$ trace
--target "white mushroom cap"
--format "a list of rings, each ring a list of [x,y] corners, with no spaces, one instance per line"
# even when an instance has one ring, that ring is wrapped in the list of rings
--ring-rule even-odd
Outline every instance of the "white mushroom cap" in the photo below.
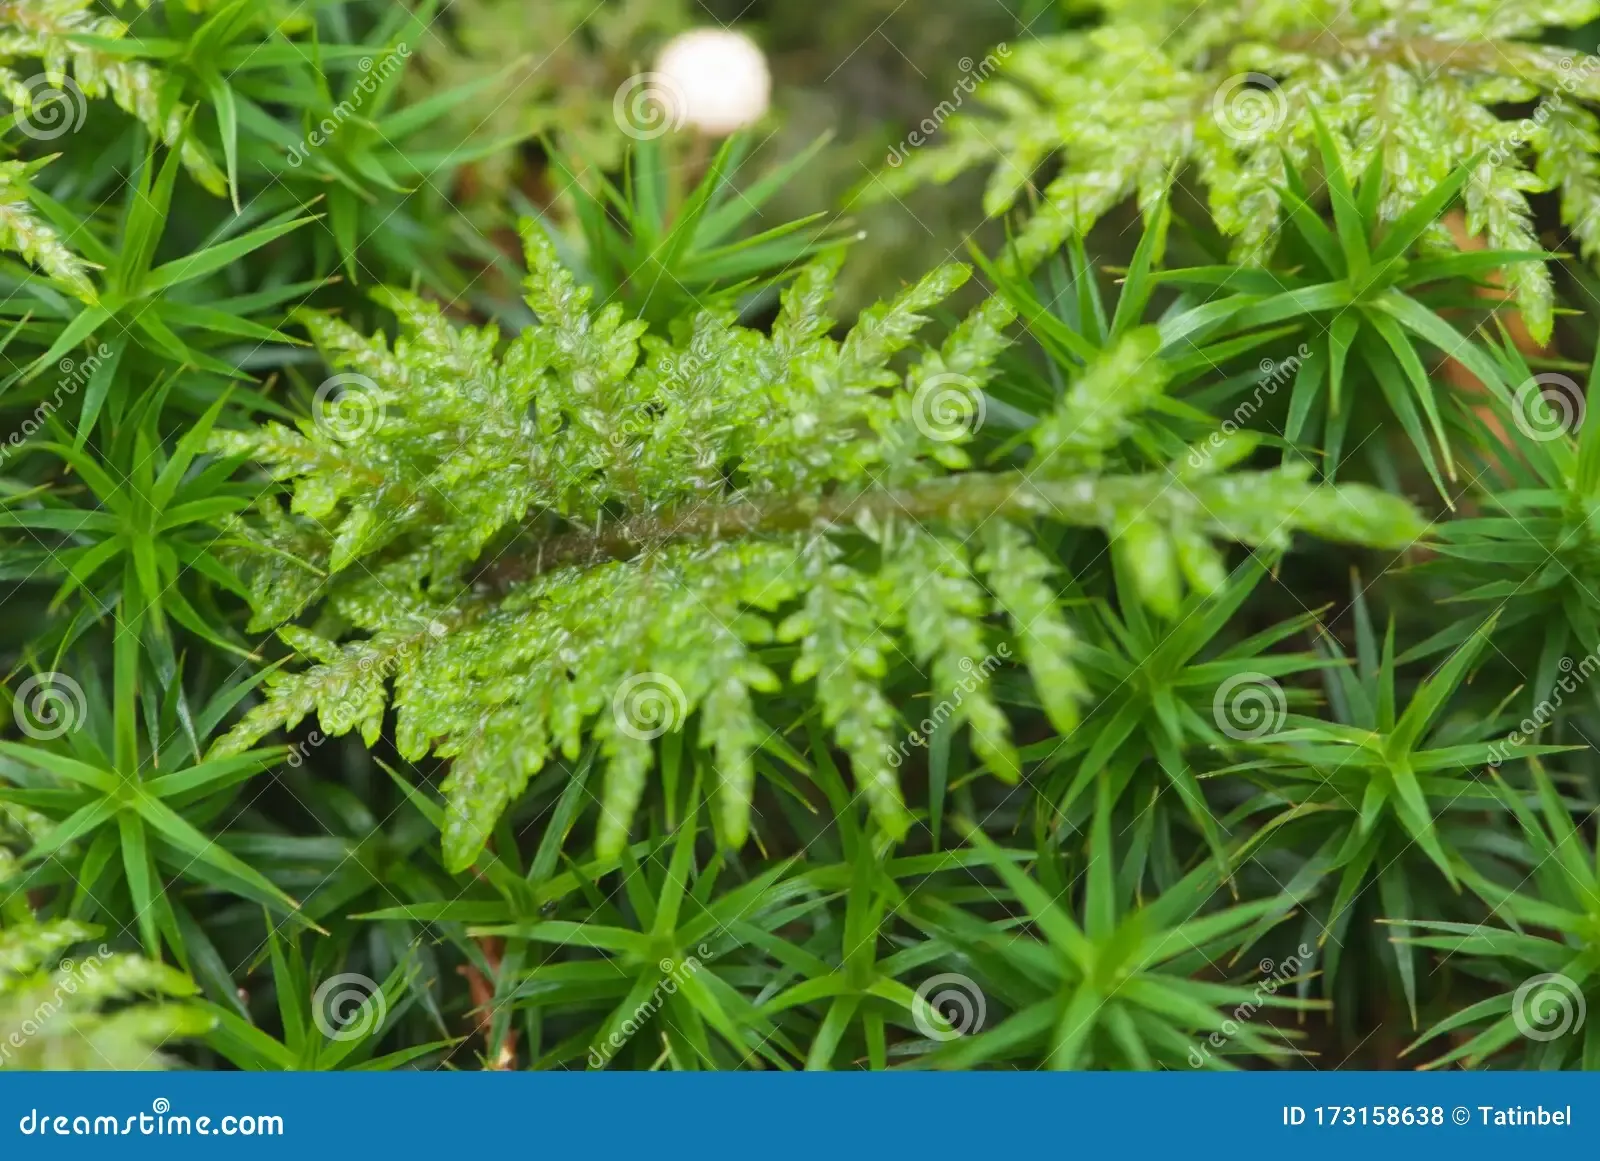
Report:
[[[755,42],[742,33],[718,28],[704,28],[681,34],[664,46],[655,64],[658,95],[668,107],[673,125],[686,125],[710,136],[725,136],[759,121],[769,107],[771,80],[765,56]]]

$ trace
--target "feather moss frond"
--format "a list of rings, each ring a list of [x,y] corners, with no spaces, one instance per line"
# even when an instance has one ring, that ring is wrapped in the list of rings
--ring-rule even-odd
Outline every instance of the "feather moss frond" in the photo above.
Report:
[[[1270,252],[1286,209],[1282,196],[1289,170],[1303,168],[1317,153],[1315,116],[1327,123],[1352,175],[1379,157],[1390,181],[1380,208],[1384,220],[1395,220],[1460,165],[1474,163],[1464,194],[1467,228],[1497,250],[1538,250],[1527,194],[1547,190],[1559,192],[1563,216],[1588,259],[1600,256],[1595,172],[1600,142],[1592,106],[1600,100],[1600,59],[1536,41],[1546,29],[1566,29],[1600,17],[1600,3],[1557,0],[1502,5],[1475,0],[1271,0],[1265,3],[1150,3],[1112,0],[1097,28],[996,49],[982,83],[962,82],[976,102],[952,101],[927,147],[890,155],[891,167],[862,189],[865,197],[888,197],[979,165],[993,165],[984,205],[991,216],[1008,212],[1045,160],[1058,155],[1062,164],[1015,240],[1018,258],[1030,267],[1130,196],[1150,210],[1176,173],[1191,166],[1208,190],[1215,222],[1235,243],[1236,261],[1261,262]],[[1530,263],[1505,272],[1535,338],[1548,340],[1554,315],[1550,272]],[[1452,245],[1441,225],[1432,234],[1436,247]],[[1533,107],[1526,118],[1503,112],[1517,105]]]
[[[91,267],[70,248],[57,230],[41,218],[28,199],[27,178],[38,165],[15,161],[0,162],[0,248],[18,254],[83,300],[92,301],[97,297],[88,273]]]
[[[175,1038],[205,1033],[213,1020],[195,1004],[185,1002],[199,990],[177,969],[136,956],[109,952],[105,945],[76,961],[61,958],[70,949],[94,938],[100,929],[71,920],[16,923],[0,928],[0,1070],[136,1070],[162,1066],[167,1060],[160,1050]]]
[[[1283,547],[1296,527],[1344,539],[1400,546],[1422,531],[1409,505],[1370,488],[1313,486],[1304,464],[1261,473],[1186,469],[1132,470],[1117,450],[1167,382],[1155,329],[1134,329],[1090,368],[1028,437],[1034,454],[1008,470],[976,470],[968,453],[977,424],[933,423],[932,415],[978,416],[1013,308],[988,298],[901,372],[890,363],[911,348],[933,308],[969,279],[965,266],[946,265],[863,315],[841,340],[827,311],[836,260],[812,263],[786,289],[770,334],[703,312],[672,344],[592,296],[558,263],[546,234],[526,224],[527,299],[539,322],[506,342],[494,328],[459,327],[412,294],[381,292],[402,325],[393,343],[316,313],[304,320],[339,375],[318,396],[315,419],[219,434],[216,450],[256,460],[290,488],[288,510],[274,501],[241,530],[261,545],[250,574],[259,629],[283,624],[316,606],[318,621],[280,630],[309,667],[272,676],[265,697],[220,745],[228,753],[316,712],[325,730],[376,740],[392,705],[401,755],[451,758],[443,841],[451,867],[470,866],[501,813],[544,764],[597,738],[606,771],[597,849],[614,854],[624,846],[663,732],[688,727],[714,760],[720,838],[733,846],[747,838],[757,753],[776,739],[763,698],[809,698],[886,833],[903,836],[911,822],[895,773],[903,726],[884,686],[898,652],[929,664],[944,680],[975,673],[957,712],[990,772],[1013,779],[1019,771],[1007,721],[990,690],[988,657],[1019,657],[1055,727],[1072,730],[1082,688],[1056,570],[1033,536],[1044,523],[1120,532],[1140,592],[1161,612],[1185,583],[1208,590],[1223,573],[1212,538]]]
[[[96,12],[94,0],[23,0],[0,5],[0,94],[11,103],[19,120],[42,116],[46,121],[42,135],[46,140],[59,136],[61,118],[80,121],[89,114],[85,100],[107,97],[169,147],[179,149],[186,168],[202,186],[219,197],[226,192],[227,179],[208,152],[185,130],[191,106],[162,96],[166,78],[156,65],[94,47],[89,39],[122,40],[129,30],[125,22]]]

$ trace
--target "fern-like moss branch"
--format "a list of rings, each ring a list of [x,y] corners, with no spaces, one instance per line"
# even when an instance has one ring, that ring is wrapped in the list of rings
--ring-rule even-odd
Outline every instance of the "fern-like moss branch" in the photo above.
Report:
[[[1600,149],[1600,58],[1535,42],[1545,29],[1574,27],[1600,16],[1600,3],[1559,0],[1488,6],[1475,0],[1362,0],[1226,0],[1201,6],[1110,0],[1098,27],[1028,42],[1009,50],[996,73],[975,90],[980,108],[954,111],[930,146],[898,158],[861,190],[868,199],[899,195],[924,182],[942,182],[973,166],[994,164],[984,206],[992,216],[1008,212],[1045,160],[1058,155],[1062,164],[1015,238],[1015,257],[1030,267],[1131,196],[1149,212],[1178,173],[1191,168],[1208,189],[1215,223],[1236,240],[1235,259],[1255,263],[1270,255],[1286,210],[1284,191],[1290,173],[1315,156],[1315,117],[1329,124],[1349,173],[1361,173],[1377,157],[1392,181],[1380,211],[1385,222],[1399,217],[1456,168],[1473,163],[1464,193],[1468,231],[1504,251],[1538,250],[1528,193],[1552,188],[1586,258],[1600,257],[1600,186],[1592,175]],[[1504,272],[1533,335],[1546,342],[1553,326],[1553,284],[1544,266],[1525,263]],[[1436,224],[1428,240],[1440,251],[1454,248],[1446,227]],[[1505,106],[1534,103],[1532,117],[1504,118]]]
[[[503,347],[495,331],[453,327],[427,302],[391,291],[381,295],[403,321],[393,346],[315,314],[307,324],[343,377],[345,396],[323,394],[317,420],[219,435],[217,450],[258,460],[294,490],[289,512],[272,502],[245,532],[267,550],[247,563],[259,622],[279,625],[320,603],[317,631],[290,625],[279,635],[313,665],[269,678],[267,695],[220,745],[226,754],[315,711],[330,734],[357,729],[374,742],[392,697],[400,753],[451,758],[444,849],[453,868],[471,864],[500,814],[547,761],[597,739],[606,765],[598,850],[618,853],[645,792],[657,735],[698,715],[698,742],[714,754],[720,839],[738,846],[748,833],[756,754],[773,735],[758,698],[781,691],[808,690],[884,831],[903,837],[911,821],[894,772],[901,724],[885,687],[897,651],[944,680],[982,673],[958,711],[978,755],[998,777],[1017,778],[1020,766],[981,660],[1010,640],[1054,725],[1072,729],[1082,688],[1051,562],[1031,541],[1035,520],[1107,531],[1148,601],[1170,614],[1184,584],[1211,592],[1225,573],[1212,538],[1283,547],[1296,527],[1369,543],[1406,544],[1423,526],[1406,503],[1368,488],[1313,486],[1304,464],[1261,473],[1227,471],[1252,445],[1239,436],[1221,453],[1154,471],[1122,471],[1117,449],[1169,380],[1156,329],[1133,330],[1085,372],[1030,435],[1034,456],[1016,471],[975,472],[965,449],[975,431],[930,423],[929,392],[950,391],[976,410],[1013,310],[989,298],[901,375],[887,366],[925,324],[924,312],[968,278],[965,267],[944,267],[864,315],[841,341],[830,337],[831,258],[799,272],[768,335],[705,312],[676,345],[649,336],[613,305],[594,311],[539,227],[528,225],[529,301],[540,321]],[[772,669],[773,645],[789,645],[787,679]]]
[[[930,521],[977,527],[991,519],[1039,517],[1079,528],[1113,527],[1117,511],[1138,506],[1147,517],[1161,522],[1189,521],[1218,537],[1262,547],[1284,547],[1289,527],[1303,527],[1328,539],[1402,548],[1416,537],[1389,495],[1357,484],[1336,490],[1311,486],[1309,466],[1298,462],[1271,472],[1234,474],[1223,480],[1188,481],[1176,474],[1111,477],[1088,475],[1062,480],[1035,480],[1028,472],[966,473],[900,489],[868,491],[846,497],[797,497],[770,504],[696,505],[679,514],[639,516],[606,524],[593,533],[569,532],[545,539],[523,554],[513,549],[490,565],[479,578],[499,589],[560,569],[623,561],[681,542],[704,543],[805,532],[821,534],[863,525],[876,527],[901,519],[919,524]],[[1236,513],[1240,489],[1258,492],[1272,513],[1266,522],[1219,517],[1213,507]],[[1279,516],[1285,504],[1295,513],[1292,523]],[[1223,503],[1212,493],[1219,487],[1230,493]]]

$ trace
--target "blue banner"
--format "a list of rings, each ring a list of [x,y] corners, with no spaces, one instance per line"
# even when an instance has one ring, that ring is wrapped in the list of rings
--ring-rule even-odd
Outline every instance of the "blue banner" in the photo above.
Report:
[[[1266,1154],[1300,1161],[1429,1155],[1506,1160],[1509,1150],[1533,1148],[1558,1156],[1595,1148],[1600,1120],[1600,1075],[1579,1073],[1280,1073],[1194,1074],[1024,1073],[638,1074],[525,1073],[281,1074],[166,1073],[0,1074],[0,1157],[370,1157],[387,1150],[407,1159],[435,1149],[486,1156],[569,1156],[579,1153],[702,1161],[724,1154],[757,1154],[764,1161],[832,1156],[897,1157],[914,1147],[918,1161],[1034,1151],[1045,1157],[1112,1151],[1114,1156],[1233,1157]]]

